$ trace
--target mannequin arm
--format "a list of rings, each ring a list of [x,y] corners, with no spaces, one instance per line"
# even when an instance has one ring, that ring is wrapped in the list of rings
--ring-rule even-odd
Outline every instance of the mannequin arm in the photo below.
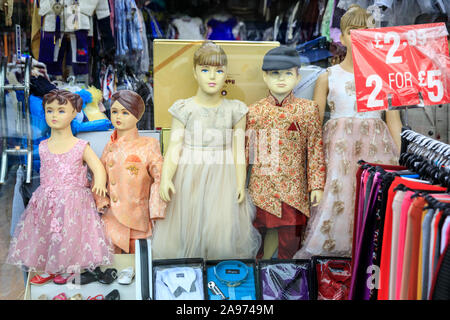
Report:
[[[400,112],[397,110],[393,110],[389,111],[386,111],[386,122],[392,137],[398,148],[398,153],[401,149],[401,134],[402,124],[400,116]]]
[[[316,82],[313,98],[314,102],[316,102],[319,108],[319,113],[320,123],[323,124],[323,122],[325,111],[327,101],[328,89],[328,72],[323,72],[325,73],[320,74]]]
[[[233,140],[233,151],[234,161],[236,169],[237,186],[238,194],[238,203],[240,203],[244,200],[245,196],[246,167],[245,142],[246,115],[239,120],[234,127]]]
[[[310,201],[313,207],[317,206],[321,200],[323,195],[323,190],[313,190],[311,193],[310,199],[311,199]]]
[[[161,181],[161,175],[163,163],[163,158],[160,151],[160,146],[157,140],[152,140],[152,142],[149,146],[149,154],[150,162],[148,168],[148,172],[153,179],[153,182],[150,188],[149,207],[151,220],[159,219],[163,219],[165,214],[166,202],[161,199],[159,192]]]
[[[172,119],[171,133],[170,137],[169,146],[164,161],[162,170],[161,183],[159,191],[161,199],[167,202],[170,201],[170,196],[169,191],[172,191],[172,193],[176,193],[175,187],[172,182],[172,179],[176,172],[183,142],[184,134],[184,124],[180,121],[175,118]]]
[[[102,163],[95,153],[89,145],[87,145],[84,151],[83,155],[83,159],[87,164],[90,169],[93,173],[94,177],[94,186],[91,191],[100,196],[105,197],[107,192],[106,187],[106,171]]]
[[[319,117],[319,108],[315,103],[311,101],[311,105],[309,106],[308,111],[305,115],[307,118],[307,153],[307,168],[308,190],[311,194],[311,202],[319,202],[321,197],[321,193],[324,188],[325,182],[325,177],[326,173],[323,149],[322,132],[322,128]]]

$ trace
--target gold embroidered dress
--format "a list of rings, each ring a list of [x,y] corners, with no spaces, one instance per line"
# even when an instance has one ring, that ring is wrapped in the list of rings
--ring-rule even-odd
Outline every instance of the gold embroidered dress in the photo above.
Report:
[[[377,111],[357,113],[356,102],[354,75],[342,69],[339,64],[328,68],[329,75],[328,80],[329,91],[327,100],[330,110],[330,120],[324,125],[324,151],[327,170],[327,178],[323,197],[317,209],[312,212],[303,247],[295,254],[294,258],[307,258],[313,255],[351,256],[353,229],[354,206],[355,198],[357,162],[362,159],[372,163],[397,164],[398,154],[397,148],[385,122],[381,118],[382,113]]]

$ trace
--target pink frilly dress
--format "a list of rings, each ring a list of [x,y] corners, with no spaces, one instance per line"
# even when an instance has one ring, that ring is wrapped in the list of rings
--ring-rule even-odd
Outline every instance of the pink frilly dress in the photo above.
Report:
[[[87,176],[87,167],[83,162],[83,154],[88,142],[80,139],[70,151],[60,154],[54,154],[49,151],[47,140],[43,140],[39,146],[39,153],[41,162],[40,177],[40,185],[33,194],[27,207],[16,227],[14,235],[11,241],[6,263],[21,266],[25,271],[55,273],[66,273],[79,272],[83,269],[93,269],[98,266],[112,264],[113,252],[111,241],[105,236],[104,227],[101,218],[97,212],[92,192],[89,187]]]

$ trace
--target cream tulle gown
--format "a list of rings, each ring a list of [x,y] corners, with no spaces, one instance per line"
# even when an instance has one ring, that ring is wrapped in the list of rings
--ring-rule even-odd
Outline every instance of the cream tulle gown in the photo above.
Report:
[[[244,202],[238,205],[237,198],[236,173],[232,150],[233,126],[249,112],[245,104],[237,100],[224,100],[218,107],[208,108],[196,104],[192,98],[176,101],[168,111],[185,125],[184,141],[180,159],[173,181],[176,193],[171,195],[171,200],[167,206],[165,218],[156,222],[152,242],[153,259],[201,257],[207,259],[248,258],[254,258],[260,245],[260,235],[252,224],[255,212],[248,194]]]
[[[306,237],[300,250],[295,254],[293,258],[308,258],[314,255],[351,256],[353,229],[354,208],[356,181],[357,162],[362,159],[368,162],[388,164],[397,164],[398,156],[397,146],[394,142],[386,124],[381,118],[382,112],[357,112],[354,78],[353,74],[344,70],[339,64],[328,68],[329,93],[327,99],[330,110],[330,120],[324,125],[324,152],[327,168],[327,175],[323,198],[317,208],[312,208],[311,219],[308,223]]]

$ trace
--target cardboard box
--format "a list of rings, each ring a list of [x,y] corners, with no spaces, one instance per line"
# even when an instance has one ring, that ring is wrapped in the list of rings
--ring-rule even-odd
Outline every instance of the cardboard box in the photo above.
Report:
[[[197,83],[193,76],[193,54],[201,45],[203,41],[170,40],[162,39],[155,39],[153,48],[154,56],[154,106],[155,128],[171,128],[171,114],[166,110],[177,100],[194,96],[197,90]],[[229,99],[238,99],[249,105],[265,97],[269,91],[263,81],[261,69],[264,55],[271,49],[279,46],[279,42],[256,42],[234,41],[214,41],[224,49],[228,59],[228,76],[223,91],[224,96]]]

